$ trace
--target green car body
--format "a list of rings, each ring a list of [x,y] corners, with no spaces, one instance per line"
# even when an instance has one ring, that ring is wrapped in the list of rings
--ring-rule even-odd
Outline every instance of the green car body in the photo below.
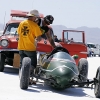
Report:
[[[48,79],[50,81],[47,81],[51,86],[55,88],[62,89],[66,88],[70,86],[69,84],[72,80],[74,78],[79,75],[78,69],[76,65],[75,61],[68,53],[64,52],[58,52],[52,55],[47,59],[43,60],[45,59],[42,59],[42,66],[45,71],[44,77],[45,75],[47,80]]]

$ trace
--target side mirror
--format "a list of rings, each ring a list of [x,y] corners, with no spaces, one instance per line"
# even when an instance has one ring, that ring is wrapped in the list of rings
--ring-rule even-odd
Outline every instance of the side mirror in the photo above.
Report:
[[[80,57],[78,55],[74,55],[72,56],[74,60],[78,59]]]

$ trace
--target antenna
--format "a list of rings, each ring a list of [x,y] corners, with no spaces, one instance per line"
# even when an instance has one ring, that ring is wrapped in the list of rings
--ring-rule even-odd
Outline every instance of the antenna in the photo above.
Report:
[[[32,2],[32,10],[34,6],[33,7],[34,3],[34,0]]]
[[[4,21],[3,30],[5,27],[5,22],[6,14],[6,10],[5,12],[4,17]]]

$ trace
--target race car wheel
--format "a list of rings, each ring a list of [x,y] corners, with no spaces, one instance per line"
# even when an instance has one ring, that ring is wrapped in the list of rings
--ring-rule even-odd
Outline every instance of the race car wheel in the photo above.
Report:
[[[20,73],[20,88],[23,89],[27,89],[29,84],[30,73],[31,59],[29,57],[25,57],[24,59],[23,57],[22,65]]]
[[[100,98],[100,67],[98,67],[96,74],[96,78],[97,82],[95,82],[94,89],[94,93],[96,97],[96,98]]]
[[[79,75],[79,82],[86,82],[88,75],[88,63],[87,59],[83,58],[82,57],[79,61],[78,65]],[[79,87],[84,87],[84,84],[80,84]]]
[[[0,72],[3,72],[4,71],[5,59],[5,55],[1,53],[0,54]]]

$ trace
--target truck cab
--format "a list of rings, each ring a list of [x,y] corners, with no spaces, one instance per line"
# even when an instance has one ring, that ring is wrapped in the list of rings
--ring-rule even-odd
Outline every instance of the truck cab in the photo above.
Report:
[[[100,45],[99,44],[91,43],[87,43],[88,55],[89,56],[94,56],[94,58],[97,54],[100,58]]]

